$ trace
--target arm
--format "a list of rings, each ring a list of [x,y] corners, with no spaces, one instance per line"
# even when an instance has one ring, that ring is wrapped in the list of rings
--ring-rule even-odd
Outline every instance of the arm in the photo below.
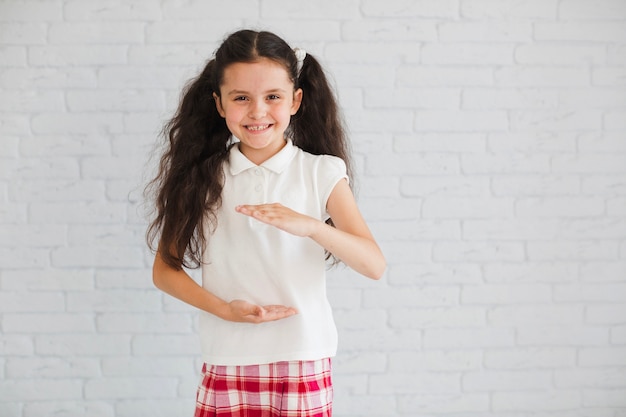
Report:
[[[271,305],[267,306],[260,306],[249,303],[243,300],[235,300],[227,302],[201,287],[182,269],[178,270],[165,263],[158,252],[153,265],[153,281],[156,287],[168,294],[184,302],[202,310],[208,312],[228,321],[258,323],[286,318],[296,313],[295,309],[284,306]]]
[[[356,271],[372,279],[380,279],[386,267],[386,262],[358,208],[351,190],[346,180],[341,180],[335,186],[327,202],[327,209],[336,227],[330,226],[323,222],[293,211],[279,204],[237,206],[236,211],[298,236],[309,237]]]

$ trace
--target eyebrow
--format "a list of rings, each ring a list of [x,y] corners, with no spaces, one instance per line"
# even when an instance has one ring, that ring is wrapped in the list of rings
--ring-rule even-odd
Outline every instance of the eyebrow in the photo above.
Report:
[[[228,92],[227,95],[234,95],[245,94],[249,94],[249,92],[242,90],[237,90],[235,89]],[[278,88],[274,89],[272,89],[264,92],[263,94],[278,93],[286,93],[286,90]]]

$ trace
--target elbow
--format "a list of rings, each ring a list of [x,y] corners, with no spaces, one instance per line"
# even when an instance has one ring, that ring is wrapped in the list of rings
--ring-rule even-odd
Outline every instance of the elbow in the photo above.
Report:
[[[370,264],[364,274],[367,277],[373,280],[380,280],[383,276],[386,270],[386,261],[381,254],[380,258]]]

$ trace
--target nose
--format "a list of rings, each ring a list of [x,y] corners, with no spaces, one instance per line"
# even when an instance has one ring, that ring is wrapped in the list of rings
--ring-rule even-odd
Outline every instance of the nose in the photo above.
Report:
[[[265,117],[265,116],[267,112],[266,108],[266,104],[262,101],[258,100],[255,100],[251,103],[249,113],[249,117],[253,119],[259,119]]]

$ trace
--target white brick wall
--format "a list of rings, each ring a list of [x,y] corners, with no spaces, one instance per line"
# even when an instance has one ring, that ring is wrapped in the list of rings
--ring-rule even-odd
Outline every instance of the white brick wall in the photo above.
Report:
[[[268,28],[321,57],[334,78],[352,135],[359,176],[361,206],[388,258],[389,267],[383,282],[370,282],[341,267],[330,274],[329,290],[340,331],[340,352],[335,362],[336,412],[337,416],[494,417],[625,417],[626,409],[626,0],[239,0],[230,2],[214,0],[0,0],[0,417],[85,417],[190,416],[200,363],[194,310],[152,288],[141,196],[158,130],[176,105],[180,88],[203,64],[226,33],[240,27]]]

